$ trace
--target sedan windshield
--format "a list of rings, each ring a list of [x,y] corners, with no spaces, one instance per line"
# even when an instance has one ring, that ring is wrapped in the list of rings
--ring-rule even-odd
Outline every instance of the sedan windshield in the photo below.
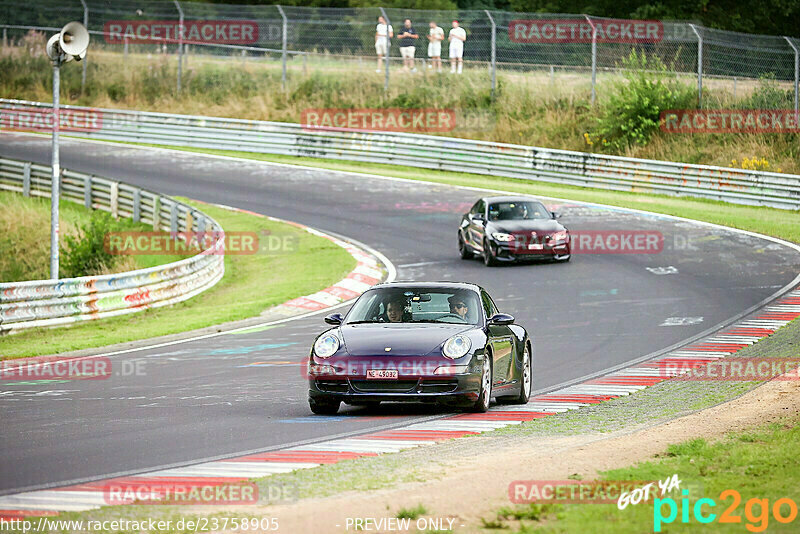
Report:
[[[493,203],[489,206],[488,215],[490,221],[514,220],[550,219],[551,215],[544,205],[539,202],[533,201],[526,201],[518,202],[497,202]]]
[[[481,315],[477,293],[471,290],[438,288],[395,288],[387,287],[369,290],[360,297],[346,317],[345,324],[372,323],[441,323],[464,324],[480,324]]]

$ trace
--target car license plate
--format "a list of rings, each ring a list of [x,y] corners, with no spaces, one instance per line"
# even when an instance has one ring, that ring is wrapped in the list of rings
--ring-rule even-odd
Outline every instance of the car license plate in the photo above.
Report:
[[[378,370],[367,370],[366,379],[398,379],[398,371],[395,369],[380,369]]]
[[[542,250],[543,248],[543,244],[539,243],[532,243],[528,245],[528,249],[531,250]]]

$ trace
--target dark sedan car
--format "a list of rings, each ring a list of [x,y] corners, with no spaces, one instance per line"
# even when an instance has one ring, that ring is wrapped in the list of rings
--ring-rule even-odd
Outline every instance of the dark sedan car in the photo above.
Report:
[[[487,410],[491,399],[522,404],[528,403],[532,382],[532,343],[525,329],[515,324],[512,315],[500,313],[488,293],[477,285],[461,283],[389,283],[375,286],[361,295],[345,317],[335,313],[324,320],[335,327],[317,336],[310,354],[308,368],[310,409],[317,414],[335,414],[343,402],[353,405],[372,405],[386,401],[439,402],[482,412]]]
[[[486,265],[491,266],[504,261],[539,259],[552,259],[558,261],[569,261],[571,255],[570,232],[556,220],[557,215],[549,210],[540,202],[526,197],[498,196],[482,198],[475,203],[468,213],[463,215],[458,230],[458,245],[460,254],[463,259],[469,259],[478,254],[482,256]]]

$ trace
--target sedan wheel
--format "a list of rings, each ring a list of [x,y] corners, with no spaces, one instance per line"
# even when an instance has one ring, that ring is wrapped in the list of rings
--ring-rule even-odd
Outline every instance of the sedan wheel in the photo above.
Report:
[[[488,353],[484,358],[481,380],[481,385],[478,398],[474,405],[471,406],[471,411],[481,413],[488,411],[491,398],[492,386],[492,373],[491,358]]]
[[[483,254],[484,262],[486,266],[495,266],[497,263],[497,261],[491,250],[490,244],[489,244],[488,240],[484,240],[483,246],[484,248]]]
[[[309,398],[309,406],[311,410],[314,414],[321,415],[334,415],[338,412],[340,405],[340,401],[322,401],[317,399]]]
[[[458,243],[459,251],[461,259],[471,259],[473,255],[471,251],[464,241],[462,236],[459,231]]]
[[[529,347],[526,343],[523,354],[523,365],[520,389],[519,396],[515,398],[514,403],[517,404],[527,404],[532,388],[532,359]]]

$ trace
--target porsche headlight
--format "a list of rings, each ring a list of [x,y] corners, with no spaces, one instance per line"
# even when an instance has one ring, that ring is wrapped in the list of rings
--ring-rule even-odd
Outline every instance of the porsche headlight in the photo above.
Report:
[[[496,241],[501,242],[508,242],[512,240],[514,240],[514,236],[511,234],[503,233],[495,232],[497,233],[492,233],[492,236]]]
[[[340,343],[338,337],[332,333],[328,333],[319,337],[314,344],[314,354],[321,358],[327,358],[333,355],[339,349]]]
[[[442,351],[444,356],[451,359],[457,359],[466,355],[471,350],[471,341],[467,336],[459,334],[447,340],[444,345]]]

